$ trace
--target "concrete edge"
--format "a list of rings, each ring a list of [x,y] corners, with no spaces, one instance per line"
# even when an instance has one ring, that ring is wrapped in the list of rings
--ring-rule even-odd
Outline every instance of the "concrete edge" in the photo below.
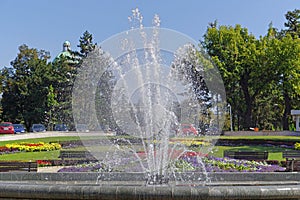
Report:
[[[146,173],[131,173],[113,172],[95,173],[97,172],[87,173],[83,172],[83,173],[78,172],[74,173],[70,172],[62,173],[47,173],[25,172],[0,172],[0,181],[62,181],[95,181],[99,180],[106,181],[118,181],[122,182],[131,181],[141,181],[146,180]],[[255,181],[272,181],[276,182],[285,181],[300,181],[300,172],[222,172],[211,173],[191,172],[185,173],[176,173],[169,176],[170,181],[175,181],[183,179],[186,180],[197,181],[202,180],[206,182],[227,182],[225,181],[232,182]]]
[[[21,198],[24,199],[97,199],[162,199],[205,199],[209,200],[226,199],[285,199],[300,199],[300,185],[272,186],[237,186],[233,187],[221,186],[182,187],[158,186],[137,187],[135,186],[97,186],[75,185],[54,185],[50,186],[46,185],[28,184],[24,185],[18,184],[0,184],[0,198],[13,199]]]

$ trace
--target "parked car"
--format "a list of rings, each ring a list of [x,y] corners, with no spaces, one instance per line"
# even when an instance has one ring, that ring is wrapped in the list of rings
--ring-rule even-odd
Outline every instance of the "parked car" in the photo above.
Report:
[[[46,130],[45,126],[42,124],[33,124],[31,128],[31,132],[45,132]]]
[[[89,132],[89,130],[86,124],[77,124],[76,127],[76,131],[79,132]]]
[[[194,124],[181,124],[181,130],[182,134],[187,135],[198,135],[198,133],[197,129],[192,125]]]
[[[23,124],[13,124],[14,129],[14,133],[16,134],[19,133],[25,133],[26,131],[26,130]]]
[[[0,123],[0,134],[14,134],[15,132],[14,133],[14,128],[11,122],[4,122]]]
[[[54,131],[69,131],[67,125],[65,124],[55,124],[54,129]]]

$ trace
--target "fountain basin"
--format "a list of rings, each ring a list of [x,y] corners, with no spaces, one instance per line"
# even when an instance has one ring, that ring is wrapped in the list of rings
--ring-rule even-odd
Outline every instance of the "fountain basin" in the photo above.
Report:
[[[96,173],[0,173],[0,198],[9,199],[16,199],[20,198],[25,199],[210,199],[300,199],[300,173],[294,172],[278,172],[273,173],[209,173],[210,182],[191,181],[187,183],[171,178],[168,185],[145,186],[144,173],[104,173],[100,174]],[[193,175],[193,181],[203,177],[201,173],[185,173],[180,176],[189,176]],[[97,183],[96,179],[101,179]]]

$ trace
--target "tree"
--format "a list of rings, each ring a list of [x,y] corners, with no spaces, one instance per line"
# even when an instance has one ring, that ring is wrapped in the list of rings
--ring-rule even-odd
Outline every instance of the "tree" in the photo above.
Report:
[[[49,88],[49,92],[47,96],[47,101],[48,111],[49,109],[48,114],[48,130],[53,130],[53,121],[57,121],[57,120],[56,116],[54,112],[57,108],[58,104],[56,95],[54,91],[54,89],[52,85],[50,85]]]
[[[300,37],[300,9],[296,9],[293,11],[288,11],[285,15],[285,19],[286,17],[287,22],[284,23],[284,26],[288,28],[283,32],[290,34],[293,38],[298,37]]]
[[[87,31],[86,31],[82,34],[84,35],[80,37],[79,43],[81,43],[77,46],[80,47],[80,56],[83,58],[87,57],[88,53],[89,53],[94,50],[97,44],[94,44],[93,42],[93,38],[92,34],[91,34]]]
[[[253,35],[249,35],[247,29],[241,28],[238,24],[234,27],[228,26],[218,26],[214,22],[207,30],[202,43],[207,51],[219,68],[224,81],[228,101],[232,106],[234,124],[240,127],[240,122],[244,128],[248,128],[252,126],[258,126],[264,129],[271,129],[282,128],[287,131],[289,127],[289,114],[292,108],[299,97],[299,57],[300,53],[299,48],[299,38],[295,36],[298,29],[291,28],[284,33],[279,31],[270,24],[267,35],[256,39]],[[294,27],[295,21],[291,17],[287,17],[289,21],[293,21],[293,23],[288,23],[290,27]],[[295,17],[295,11],[287,15]],[[290,33],[295,33],[291,37]]]
[[[264,45],[251,34],[249,34],[247,29],[237,25],[235,27],[229,26],[218,26],[215,25],[208,28],[203,40],[202,44],[218,67],[223,79],[226,91],[227,100],[232,107],[233,116],[237,116],[233,120],[238,127],[247,129],[256,126],[255,122],[253,119],[253,107],[257,96],[268,84],[270,77],[264,61]]]
[[[33,123],[44,123],[45,119],[45,114],[47,111],[47,98],[49,79],[50,79],[51,65],[46,61],[50,58],[49,53],[43,50],[38,51],[38,49],[30,48],[26,45],[21,45],[19,48],[19,52],[15,60],[11,62],[12,68],[3,70],[1,74],[5,75],[3,86],[3,97],[1,101],[3,106],[3,119],[15,122],[24,122],[28,131]]]
[[[280,51],[285,55],[281,55],[285,58],[283,61],[283,65],[284,67],[281,76],[281,87],[284,98],[284,103],[285,107],[282,119],[283,127],[286,131],[289,127],[289,115],[292,107],[299,108],[299,103],[294,103],[299,101],[300,97],[299,92],[299,84],[300,86],[299,77],[299,49],[300,27],[300,9],[296,9],[293,11],[288,11],[285,15],[287,22],[283,23],[287,29],[281,31],[282,39],[282,43],[284,52]]]
[[[198,121],[194,124],[199,124],[200,128],[204,129],[205,124],[210,124],[210,120],[211,118],[210,114],[210,109],[212,106],[212,101],[213,91],[210,91],[206,82],[210,80],[203,78],[209,68],[212,68],[211,64],[209,60],[203,56],[203,52],[192,45],[186,45],[178,50],[175,59],[172,64],[172,68],[174,72],[173,76],[177,77],[177,79],[187,85],[191,83],[188,93],[194,94],[193,98],[195,98],[200,106],[201,111],[200,112],[200,116],[198,116]],[[206,76],[207,79],[210,76]]]
[[[280,102],[275,104],[283,105],[282,110],[283,110],[282,117],[282,126],[284,130],[289,130],[289,116],[294,103],[292,102],[299,100],[300,92],[300,87],[299,89],[300,81],[300,57],[299,59],[300,51],[300,38],[294,38],[288,34],[283,37],[279,39],[274,37],[272,40],[272,46],[268,50],[268,56],[272,65],[269,69],[275,72],[272,84],[274,89],[276,87],[279,91],[280,98]]]
[[[74,81],[76,77],[77,73],[77,69],[79,66],[79,62],[74,62],[67,57],[62,56],[60,59],[56,59],[52,64],[52,77],[51,84],[55,90],[53,92],[55,95],[56,106],[52,107],[53,110],[51,118],[53,123],[61,123],[68,124],[71,129],[73,129],[74,125],[72,113],[72,93]],[[73,55],[75,54],[70,54]]]
[[[66,52],[61,53],[52,63],[53,75],[53,79],[51,83],[54,89],[53,93],[55,94],[56,106],[52,107],[53,111],[51,116],[53,123],[64,123],[68,124],[71,129],[75,128],[73,115],[72,108],[72,94],[73,90],[74,82],[78,74],[79,69],[82,68],[82,63],[84,58],[86,58],[88,54],[94,50],[97,45],[92,42],[93,36],[87,31],[85,31],[82,37],[80,37],[79,43],[80,51],[73,51],[70,49]]]
[[[207,107],[208,109],[211,105],[210,103],[211,97],[203,76],[204,75],[205,67],[202,66],[205,65],[199,57],[200,57],[199,53],[195,47],[191,45],[189,45],[184,47],[183,48],[181,53],[180,51],[180,55],[177,55],[174,62],[172,63],[172,67],[177,73],[180,77],[181,80],[187,80],[192,83],[192,90],[193,94],[195,94],[197,99],[202,102],[206,102],[207,103]]]

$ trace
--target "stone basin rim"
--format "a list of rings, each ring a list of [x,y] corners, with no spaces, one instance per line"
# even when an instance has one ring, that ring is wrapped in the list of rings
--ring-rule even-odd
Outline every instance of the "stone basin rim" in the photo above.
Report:
[[[155,199],[205,199],[209,200],[222,199],[300,199],[300,172],[284,172],[262,173],[250,172],[252,173],[227,173],[209,173],[211,181],[205,185],[197,184],[181,185],[145,186],[142,180],[137,180],[144,177],[144,173],[100,173],[102,175],[111,177],[109,180],[96,185],[96,179],[99,173],[43,173],[6,172],[0,174],[0,198],[9,199],[82,199]],[[190,175],[193,173],[181,173],[185,175]],[[204,175],[201,173],[194,173],[194,175]],[[110,180],[115,177],[117,180]],[[133,182],[129,182],[130,178]]]
[[[221,199],[268,199],[300,199],[300,185],[270,186],[237,186],[233,187],[223,186],[212,186],[190,187],[151,187],[117,186],[81,186],[71,185],[69,186],[53,185],[54,186],[30,184],[25,185],[15,184],[7,184],[9,185],[0,184],[0,198],[9,199],[89,199],[104,199],[108,200],[113,199],[187,199],[191,200],[196,199],[218,200]]]
[[[122,182],[131,181],[143,181],[147,178],[145,173],[137,173],[115,172],[92,172],[88,173],[82,172],[83,173],[78,172],[74,173],[69,172],[61,173],[47,173],[25,172],[0,172],[0,181],[53,181],[94,181],[98,180],[109,181],[118,181]],[[187,172],[183,173],[176,173],[175,177],[188,177],[191,179],[184,179],[194,181],[201,180],[206,180],[207,176],[209,181],[205,182],[244,182],[251,181],[255,182],[264,181],[284,182],[295,181],[300,183],[300,172],[221,172],[207,173],[207,174],[199,172]],[[170,176],[170,181],[176,181],[174,177],[175,176]]]

